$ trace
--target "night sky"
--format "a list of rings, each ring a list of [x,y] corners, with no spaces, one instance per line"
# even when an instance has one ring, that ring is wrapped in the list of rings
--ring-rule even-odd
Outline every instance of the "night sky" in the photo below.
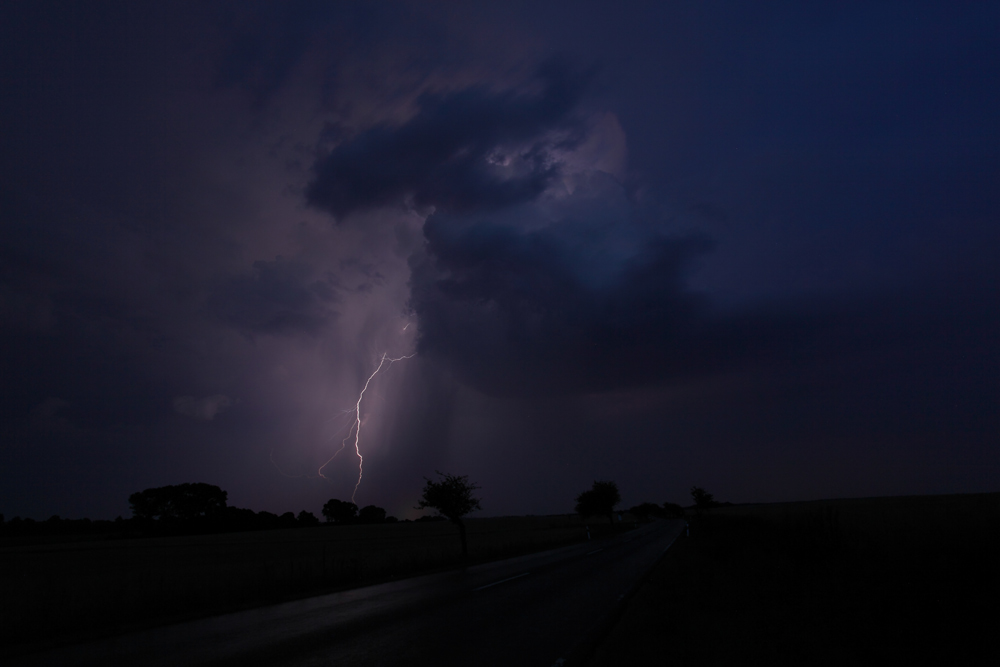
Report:
[[[466,475],[481,485],[483,515],[567,512],[595,478],[617,481],[626,507],[644,501],[686,503],[692,484],[734,502],[999,490],[1000,449],[1000,2],[505,2],[490,3],[3,2],[0,14],[0,513],[35,517],[128,517],[128,494],[167,483],[206,482],[228,489],[230,505],[277,512],[319,509],[331,497],[350,499],[359,472],[350,430],[359,393],[383,356],[416,355],[382,368],[361,403],[364,476],[355,500],[410,518],[424,482],[435,470]],[[347,437],[347,447],[317,475]]]

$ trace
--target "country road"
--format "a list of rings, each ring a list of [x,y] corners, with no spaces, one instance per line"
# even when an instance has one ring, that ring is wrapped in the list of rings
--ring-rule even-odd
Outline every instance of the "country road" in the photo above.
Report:
[[[552,665],[578,657],[608,623],[617,605],[681,533],[684,521],[658,521],[618,536],[525,556],[149,630],[18,658],[11,665],[271,665],[285,667],[313,665]]]

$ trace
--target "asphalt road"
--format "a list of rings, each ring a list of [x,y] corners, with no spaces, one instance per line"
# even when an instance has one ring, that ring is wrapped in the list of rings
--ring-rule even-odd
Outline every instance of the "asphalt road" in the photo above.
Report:
[[[214,665],[223,666],[272,665],[278,667],[333,665],[532,665],[545,666],[573,664],[609,624],[618,605],[682,531],[684,521],[659,521],[608,539],[597,540],[536,554],[174,625],[19,658],[13,665]]]

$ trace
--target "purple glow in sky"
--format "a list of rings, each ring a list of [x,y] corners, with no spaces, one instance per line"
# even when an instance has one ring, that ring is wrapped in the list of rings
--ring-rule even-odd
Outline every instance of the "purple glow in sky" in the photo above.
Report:
[[[6,3],[0,11],[0,258],[0,512],[37,518],[127,515],[130,492],[168,484],[204,481],[227,489],[231,504],[279,513],[320,508],[330,497],[349,499],[358,481],[357,457],[331,455],[363,429],[364,476],[355,501],[411,517],[425,477],[441,469],[478,482],[486,515],[566,512],[595,478],[617,480],[625,503],[682,501],[695,483],[732,502],[996,490],[1000,461],[1000,172],[998,7],[991,3],[461,3],[70,3]],[[411,359],[373,375],[383,356]]]

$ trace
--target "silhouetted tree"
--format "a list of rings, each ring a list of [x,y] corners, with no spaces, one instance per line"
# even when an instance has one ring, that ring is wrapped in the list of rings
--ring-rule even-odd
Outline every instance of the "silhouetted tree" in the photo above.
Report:
[[[664,516],[664,511],[660,506],[654,503],[644,502],[639,505],[629,508],[628,512],[632,514],[641,521],[647,521],[651,518],[660,518]]]
[[[576,500],[576,512],[584,517],[605,514],[609,516],[609,520],[613,526],[614,521],[613,516],[614,508],[622,501],[616,483],[612,481],[594,481],[592,488],[580,494]]]
[[[310,512],[303,510],[298,514],[297,519],[299,526],[314,526],[319,524],[319,520],[315,515]]]
[[[383,523],[386,519],[386,509],[372,505],[363,507],[359,511],[358,518],[361,523]]]
[[[417,509],[431,508],[436,510],[442,515],[457,525],[460,535],[463,559],[468,559],[466,531],[462,517],[473,511],[482,509],[478,499],[473,497],[472,493],[481,487],[473,483],[468,482],[468,477],[446,474],[436,471],[443,478],[439,483],[426,478],[426,482],[421,499],[418,504]]]
[[[130,495],[129,501],[134,517],[142,519],[175,519],[189,521],[199,517],[219,516],[227,506],[227,492],[216,486],[203,483],[186,483],[148,489]]]
[[[713,494],[709,493],[700,487],[694,486],[691,489],[691,495],[697,509],[704,509],[718,506],[720,504],[714,500]]]
[[[341,524],[349,523],[355,520],[358,510],[357,505],[352,502],[344,501],[337,499],[330,499],[323,507],[322,512],[327,521],[332,523]]]

